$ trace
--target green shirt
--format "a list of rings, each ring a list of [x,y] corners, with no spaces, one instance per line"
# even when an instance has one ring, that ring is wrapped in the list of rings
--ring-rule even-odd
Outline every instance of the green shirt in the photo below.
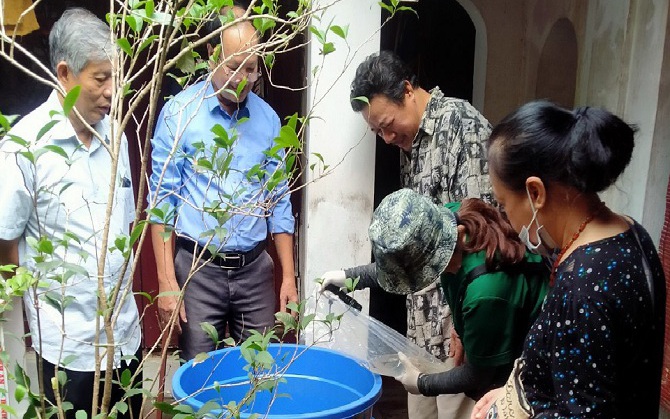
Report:
[[[523,273],[509,274],[501,271],[485,273],[477,277],[463,289],[462,288],[469,272],[476,268],[485,264],[485,250],[475,253],[464,253],[461,269],[455,274],[444,273],[441,277],[441,284],[445,292],[445,297],[452,310],[454,326],[462,341],[467,359],[475,367],[492,367],[510,364],[521,354],[523,342],[531,325],[539,313],[548,288],[548,269],[546,275],[530,274],[528,279]],[[526,262],[542,262],[541,256],[526,252]]]

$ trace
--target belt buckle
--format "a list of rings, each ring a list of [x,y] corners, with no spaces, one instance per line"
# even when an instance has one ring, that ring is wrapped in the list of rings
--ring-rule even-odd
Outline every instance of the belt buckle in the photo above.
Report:
[[[227,269],[239,269],[245,266],[245,254],[228,254],[224,253],[219,256],[220,262],[220,267]],[[237,260],[237,266],[233,265],[228,265],[228,261],[234,261]]]

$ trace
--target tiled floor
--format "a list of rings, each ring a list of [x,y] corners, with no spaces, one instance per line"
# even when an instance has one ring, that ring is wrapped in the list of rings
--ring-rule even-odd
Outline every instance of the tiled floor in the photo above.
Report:
[[[404,388],[399,382],[392,378],[383,376],[382,379],[382,395],[380,399],[375,405],[373,411],[374,419],[408,419],[407,400],[407,393]]]

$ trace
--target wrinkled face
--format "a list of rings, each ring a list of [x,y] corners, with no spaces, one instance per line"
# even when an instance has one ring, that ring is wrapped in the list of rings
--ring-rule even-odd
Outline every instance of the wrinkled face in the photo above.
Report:
[[[493,193],[496,200],[499,204],[501,208],[506,214],[509,221],[516,232],[520,232],[522,227],[529,224],[533,217],[533,213],[530,204],[526,191],[514,191],[508,188],[498,177],[492,167],[490,167],[490,177]],[[536,231],[537,229],[536,222],[529,226],[531,237],[536,237]]]
[[[418,111],[414,99],[413,91],[409,91],[404,96],[403,102],[399,104],[391,100],[386,95],[377,95],[373,97],[368,106],[363,109],[362,114],[365,120],[372,131],[383,139],[385,143],[397,146],[404,150],[409,152],[419,127],[423,110]]]
[[[76,76],[68,67],[65,72],[59,73],[59,78],[65,89],[68,92],[78,85],[82,86],[77,100],[75,106],[87,123],[92,126],[100,122],[109,111],[111,106],[112,88],[112,63],[108,60],[100,61],[89,61],[82,71]],[[65,65],[64,62],[58,65]]]
[[[251,53],[250,49],[257,45],[257,37],[254,28],[249,24],[241,24],[224,31],[222,35],[222,46],[220,56],[212,75],[212,84],[216,91],[223,89],[218,95],[220,100],[224,103],[239,103],[243,102],[260,76],[257,56]],[[244,87],[238,94],[232,92],[237,92],[242,80],[246,80]]]

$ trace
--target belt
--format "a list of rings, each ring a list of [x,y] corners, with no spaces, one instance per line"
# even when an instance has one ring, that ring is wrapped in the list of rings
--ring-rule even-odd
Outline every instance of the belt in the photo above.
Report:
[[[251,263],[261,254],[265,251],[267,241],[263,241],[250,250],[245,252],[224,252],[213,254],[208,250],[203,248],[196,242],[188,238],[182,237],[177,237],[176,246],[193,254],[202,252],[202,258],[211,262],[225,269],[239,269]]]

